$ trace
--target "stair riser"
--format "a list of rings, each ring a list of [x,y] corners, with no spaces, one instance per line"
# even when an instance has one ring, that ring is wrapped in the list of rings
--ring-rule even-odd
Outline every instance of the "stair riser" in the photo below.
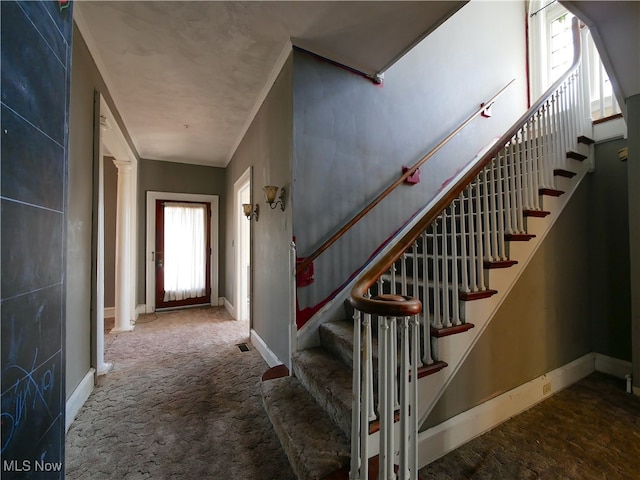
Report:
[[[350,439],[351,431],[351,382],[347,380],[343,386],[348,389],[343,392],[333,390],[327,387],[325,380],[327,376],[337,377],[336,372],[318,371],[318,365],[308,365],[301,361],[301,357],[294,355],[293,360],[293,368],[294,374],[315,400],[328,414],[344,433]]]

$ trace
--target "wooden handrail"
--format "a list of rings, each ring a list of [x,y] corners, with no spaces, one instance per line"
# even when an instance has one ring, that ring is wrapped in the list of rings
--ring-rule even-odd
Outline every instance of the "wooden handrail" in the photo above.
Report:
[[[429,152],[422,157],[419,161],[406,171],[393,183],[382,192],[341,228],[336,232],[311,254],[302,261],[297,267],[296,271],[299,273],[303,271],[317,258],[334,243],[340,238],[369,212],[383,200],[408,178],[415,173],[417,169],[431,158],[446,144],[474,119],[492,105],[498,97],[502,95],[506,89],[514,83],[516,79],[512,79],[499,91],[489,100],[481,105],[477,110],[446,137],[442,140]]]
[[[356,284],[351,291],[350,302],[353,307],[363,312],[379,315],[396,316],[414,315],[415,307],[414,302],[420,303],[418,299],[395,301],[389,299],[381,300],[365,298],[365,294],[383,273],[389,269],[392,265],[438,217],[460,194],[467,186],[517,133],[556,91],[569,76],[578,68],[580,61],[580,35],[577,17],[574,18],[572,28],[573,32],[574,56],[571,67],[542,95],[538,101],[527,110],[520,118],[458,181],[454,183],[446,194],[439,200],[432,207],[403,238],[398,241]]]

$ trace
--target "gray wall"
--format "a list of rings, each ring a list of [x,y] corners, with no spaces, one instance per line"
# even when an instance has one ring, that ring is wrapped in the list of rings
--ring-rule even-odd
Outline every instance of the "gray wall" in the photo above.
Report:
[[[640,211],[638,207],[640,203],[640,95],[635,95],[626,99],[627,110],[628,144],[628,184],[629,226],[630,264],[632,313],[632,336],[633,380],[635,388],[640,388],[640,246],[639,242],[640,236]]]
[[[65,325],[66,289],[72,288],[65,275],[65,248],[69,218],[67,188],[69,105],[69,81],[71,76],[72,6],[61,11],[57,2],[0,2],[1,30],[1,153],[0,157],[1,199],[1,334],[2,478],[63,478],[64,470],[47,474],[17,473],[25,461],[31,466],[37,460],[64,464],[65,404]]]
[[[470,2],[385,73],[384,85],[379,86],[300,51],[294,53],[294,232],[300,258],[307,255],[400,175],[402,166],[413,164],[513,78],[517,82],[495,103],[492,119],[478,118],[422,169],[421,183],[415,186],[403,186],[315,262],[315,284],[298,291],[301,308],[313,307],[323,300],[366,260],[377,247],[394,232],[416,211],[428,202],[449,178],[517,119],[526,109],[524,2]]]
[[[292,147],[292,75],[293,61],[289,58],[234,155],[227,169],[226,260],[229,266],[225,280],[226,297],[231,302],[235,302],[235,248],[237,244],[235,222],[240,212],[234,211],[233,185],[249,167],[253,167],[252,190],[252,202],[260,204],[260,217],[258,222],[252,221],[252,279],[252,327],[281,361],[286,362],[289,354],[288,340],[289,296],[288,272],[289,248],[292,236],[292,202],[288,199],[286,211],[272,210],[265,204],[262,186],[267,185],[285,186],[290,190]]]
[[[138,180],[138,271],[137,304],[145,304],[145,291],[146,275],[145,271],[146,245],[146,191],[153,191],[196,194],[218,195],[220,212],[219,225],[220,236],[219,267],[218,277],[219,289],[219,296],[224,296],[224,286],[225,258],[224,254],[225,224],[225,170],[220,168],[188,164],[141,159],[139,163]]]
[[[105,157],[104,162],[104,175],[103,182],[104,188],[104,304],[105,308],[111,307],[115,307],[115,260],[116,238],[116,221],[117,199],[117,168],[114,163],[112,157]]]
[[[94,153],[98,146],[95,141],[94,128],[98,112],[94,109],[95,91],[102,93],[122,131],[127,135],[122,122],[87,47],[78,30],[74,25],[73,59],[72,67],[70,113],[69,152],[69,202],[67,256],[66,272],[68,285],[67,294],[66,366],[67,374],[66,394],[68,398],[92,366],[92,327],[94,323],[95,295],[95,251],[96,240],[93,235],[96,230],[97,219],[93,212],[97,210],[97,167]]]
[[[588,177],[590,190],[589,205],[591,219],[589,223],[590,255],[590,309],[593,345],[593,351],[616,358],[631,361],[631,301],[629,251],[629,227],[627,181],[628,162],[622,162],[618,156],[618,150],[626,146],[627,140],[620,139],[597,144],[595,148],[595,172]]]
[[[588,182],[583,181],[521,276],[437,404],[422,429],[428,428],[543,374],[562,366],[592,351],[591,332],[589,327],[590,307],[590,264],[589,225],[590,219]]]

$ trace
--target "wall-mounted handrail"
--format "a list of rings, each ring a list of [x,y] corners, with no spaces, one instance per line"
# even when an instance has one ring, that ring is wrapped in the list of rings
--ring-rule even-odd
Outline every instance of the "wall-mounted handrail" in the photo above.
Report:
[[[510,86],[516,81],[512,79],[490,99],[484,103],[470,116],[411,167],[407,170],[394,182],[390,185],[358,213],[353,217],[341,228],[337,231],[310,255],[297,265],[297,272],[299,273],[303,271],[318,257],[349,230],[383,200],[408,178],[415,173],[417,169],[430,159],[472,121],[490,107],[506,90]]]
[[[392,265],[413,243],[426,228],[435,221],[438,217],[501,150],[555,93],[567,78],[576,71],[580,63],[580,36],[578,19],[574,18],[572,28],[574,47],[574,57],[570,67],[520,118],[462,177],[452,185],[447,193],[435,203],[431,209],[421,218],[407,234],[401,239],[379,260],[368,271],[355,285],[351,291],[350,302],[354,308],[366,313],[398,317],[414,315],[417,307],[420,303],[418,299],[410,299],[404,298],[400,301],[394,301],[388,298],[382,299],[366,298],[366,293],[382,274],[388,270]]]

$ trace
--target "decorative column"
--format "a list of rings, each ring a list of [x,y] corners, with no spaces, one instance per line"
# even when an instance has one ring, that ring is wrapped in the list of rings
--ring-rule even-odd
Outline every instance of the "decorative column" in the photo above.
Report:
[[[133,205],[131,197],[131,176],[132,166],[131,162],[114,159],[114,163],[118,170],[117,185],[116,231],[115,278],[116,282],[115,289],[115,325],[112,332],[116,333],[133,330],[131,312],[131,294],[132,290],[131,279],[131,253],[130,249],[131,227],[131,205]]]

